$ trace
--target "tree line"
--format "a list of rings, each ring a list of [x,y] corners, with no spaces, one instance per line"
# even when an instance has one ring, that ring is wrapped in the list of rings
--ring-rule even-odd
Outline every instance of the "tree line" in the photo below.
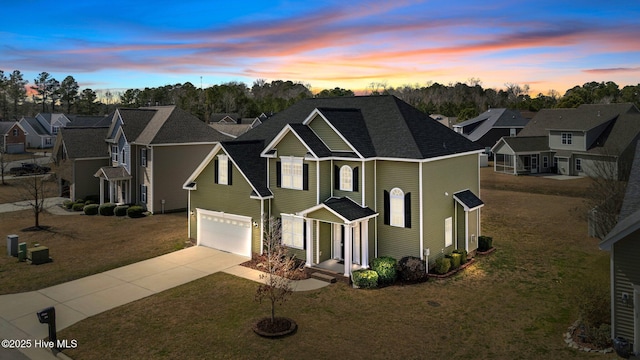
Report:
[[[215,113],[236,113],[241,117],[255,117],[263,113],[269,114],[281,111],[302,99],[314,97],[355,96],[352,90],[336,87],[313,94],[310,85],[299,82],[279,80],[268,82],[263,79],[255,80],[250,87],[241,82],[230,82],[202,88],[190,83],[131,89],[121,92],[105,90],[80,89],[76,80],[70,75],[59,81],[46,72],[41,72],[30,84],[19,70],[7,74],[0,69],[0,119],[17,121],[22,115],[32,116],[39,112],[64,112],[69,114],[104,115],[119,107],[134,107],[168,105],[175,105],[205,121]],[[631,102],[640,107],[640,84],[624,86],[621,90],[615,82],[590,82],[568,89],[562,97],[556,90],[551,90],[546,94],[539,93],[534,97],[530,96],[530,86],[506,82],[504,89],[483,88],[480,79],[472,78],[466,81],[444,85],[436,82],[392,87],[383,82],[372,83],[363,91],[367,95],[394,95],[424,112],[458,118],[460,121],[474,117],[490,108],[510,108],[534,112],[544,108],[575,107],[587,103],[606,103]],[[30,101],[26,89],[32,89],[32,95]]]

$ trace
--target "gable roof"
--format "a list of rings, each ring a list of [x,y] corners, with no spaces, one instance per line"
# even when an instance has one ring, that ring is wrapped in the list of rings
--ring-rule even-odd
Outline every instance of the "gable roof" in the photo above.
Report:
[[[245,133],[250,130],[254,126],[251,124],[245,124],[225,123],[221,123],[217,122],[215,123],[210,123],[209,126],[223,134],[231,137],[235,138]]]
[[[14,126],[18,125],[21,129],[22,128],[17,121],[0,121],[0,135],[8,134]]]
[[[44,136],[48,136],[50,135],[48,130],[43,127],[42,125],[36,118],[32,117],[24,117],[20,120],[24,120],[27,124],[29,126],[33,129],[36,135]]]
[[[468,190],[464,190],[454,194],[453,197],[458,203],[462,205],[465,211],[472,211],[476,209],[484,206],[484,202],[475,195],[472,191]]]
[[[529,120],[524,118],[518,110],[507,109],[505,108],[497,108],[493,109],[490,109],[476,117],[457,124],[453,125],[454,128],[461,128],[470,127],[471,131],[463,133],[472,141],[477,141],[489,131],[493,128],[523,128]]]
[[[549,140],[547,136],[526,136],[506,137],[506,136],[501,138],[501,140],[492,148],[496,148],[501,141],[505,143],[516,153],[526,152],[533,151],[549,151]]]
[[[432,119],[426,114],[416,109],[394,96],[363,96],[304,99],[272,117],[261,125],[240,136],[238,140],[251,140],[260,139],[269,144],[287,124],[300,124],[316,109],[325,114],[332,125],[342,133],[353,146],[361,150],[369,156],[392,158],[423,159],[460,153],[481,150],[482,148]]]
[[[72,159],[83,158],[108,158],[109,156],[107,149],[104,145],[104,141],[107,134],[106,128],[95,127],[83,128],[66,127],[61,130],[60,136],[66,150],[68,158]]]
[[[613,244],[634,232],[640,229],[640,141],[636,146],[635,156],[632,165],[628,182],[626,187],[625,194],[619,216],[619,220],[615,227],[611,230],[599,244],[600,249],[605,250],[610,250]]]
[[[72,127],[109,127],[111,123],[111,119],[113,118],[113,112],[109,115],[105,116],[95,116],[73,115],[69,115],[70,122],[66,126],[67,128]]]
[[[158,144],[203,143],[216,142],[228,140],[232,138],[227,136],[210,127],[192,115],[174,106],[159,106],[155,107],[146,107],[135,109],[122,108],[117,110],[123,122],[123,130],[129,142],[148,145]]]

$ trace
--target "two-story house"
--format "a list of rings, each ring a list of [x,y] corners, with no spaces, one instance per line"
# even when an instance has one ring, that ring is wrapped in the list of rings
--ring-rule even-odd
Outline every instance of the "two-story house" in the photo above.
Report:
[[[125,203],[137,203],[145,206],[148,211],[157,213],[171,211],[183,210],[187,208],[187,198],[181,189],[184,182],[216,143],[231,139],[213,129],[192,115],[174,106],[158,106],[134,109],[122,108],[116,110],[105,137],[110,158],[109,164],[96,170],[94,176],[100,179],[99,186],[100,202]]]
[[[621,178],[628,174],[636,143],[640,134],[640,111],[632,104],[585,104],[573,109],[546,109],[539,112],[516,137],[502,137],[491,150],[495,155],[494,170],[515,175],[550,172],[566,175],[577,175]]]
[[[29,148],[53,148],[58,132],[70,122],[69,118],[65,114],[59,113],[40,113],[33,117],[22,117],[19,121],[21,125],[27,133],[26,141]]]
[[[353,268],[368,267],[370,259],[385,255],[396,257],[415,256],[427,260],[429,264],[457,248],[473,252],[477,247],[477,238],[480,234],[480,209],[484,204],[479,198],[479,155],[483,149],[394,96],[375,96],[309,99],[302,100],[236,140],[216,145],[185,183],[183,188],[189,191],[189,235],[200,244],[246,256],[262,252],[266,217],[281,218],[283,243],[309,266],[334,263],[345,276],[349,276]]]
[[[23,127],[18,122],[12,121],[0,121],[0,151],[8,154],[23,153],[26,149],[26,133]]]

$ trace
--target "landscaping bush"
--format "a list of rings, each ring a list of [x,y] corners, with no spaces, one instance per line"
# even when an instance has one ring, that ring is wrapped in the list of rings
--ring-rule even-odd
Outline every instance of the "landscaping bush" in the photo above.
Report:
[[[95,202],[91,200],[85,200],[84,204],[87,205],[95,204]]]
[[[83,210],[86,216],[87,215],[97,215],[99,206],[98,204],[90,204],[84,206]]]
[[[492,237],[486,236],[479,236],[478,239],[478,250],[482,252],[488,251],[488,250],[492,248]]]
[[[81,198],[77,199],[76,198],[75,203],[80,203],[84,204],[85,200]]]
[[[131,218],[140,218],[145,216],[144,212],[144,208],[141,206],[134,205],[134,206],[129,207],[126,212],[127,212],[127,215]]]
[[[378,281],[380,285],[386,285],[391,284],[395,281],[397,272],[396,270],[397,261],[394,257],[384,256],[373,259],[371,265],[371,269],[378,274]]]
[[[114,210],[116,206],[116,204],[110,203],[105,203],[99,206],[99,214],[105,216],[113,216],[114,214]]]
[[[468,254],[466,250],[462,249],[457,249],[453,251],[453,253],[457,253],[461,255],[461,259],[460,261],[461,265],[467,263],[468,259],[467,256]]]
[[[455,252],[445,256],[450,259],[451,263],[451,270],[454,270],[460,267],[461,263],[461,259],[462,257],[460,253],[455,253]]]
[[[375,288],[378,286],[379,274],[375,271],[366,269],[357,270],[352,272],[352,279],[353,283],[356,287],[368,289]]]
[[[86,202],[87,201],[89,201],[93,204],[99,203],[100,202],[100,198],[99,195],[89,195],[85,197]]]
[[[64,208],[69,209],[71,209],[74,203],[73,201],[69,200],[64,200],[62,204]]]
[[[401,258],[398,264],[398,275],[401,280],[408,282],[418,282],[423,281],[427,279],[425,261],[417,257],[409,256]]]
[[[85,205],[83,204],[85,203],[79,203],[77,202],[72,205],[72,210],[75,211],[82,211]]]
[[[123,216],[127,215],[127,211],[129,207],[128,205],[119,205],[114,208],[114,215],[117,216]]]
[[[451,260],[452,259],[444,257],[446,258],[440,258],[436,260],[434,270],[437,274],[444,274],[448,273],[451,267]]]

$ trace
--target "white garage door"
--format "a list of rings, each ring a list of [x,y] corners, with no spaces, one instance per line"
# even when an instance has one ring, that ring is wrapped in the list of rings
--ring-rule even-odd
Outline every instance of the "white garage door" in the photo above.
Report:
[[[244,216],[225,213],[201,209],[197,209],[197,244],[244,256],[251,257],[251,218]]]
[[[24,144],[22,143],[18,143],[20,144],[7,144],[7,153],[12,154],[23,153],[24,151]]]

